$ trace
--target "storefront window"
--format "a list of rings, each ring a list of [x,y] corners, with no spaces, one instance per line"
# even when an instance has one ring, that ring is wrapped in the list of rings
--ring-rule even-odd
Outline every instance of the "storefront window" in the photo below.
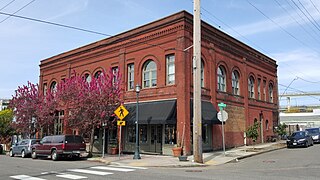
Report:
[[[208,144],[209,140],[208,135],[208,124],[203,124],[202,127],[202,141],[204,144]]]
[[[140,131],[140,142],[143,143],[148,143],[147,140],[147,125],[140,125],[140,129],[139,127]]]
[[[165,125],[165,144],[176,144],[176,129],[175,125]]]
[[[131,143],[135,143],[135,138],[136,140],[135,135],[136,137],[135,129],[135,125],[129,125],[131,126],[127,126],[128,134],[127,132],[128,136],[128,141]]]

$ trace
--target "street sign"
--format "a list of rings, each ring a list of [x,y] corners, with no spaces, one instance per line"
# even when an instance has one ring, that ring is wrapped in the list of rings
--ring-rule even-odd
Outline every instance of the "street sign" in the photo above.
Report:
[[[218,119],[222,122],[225,122],[228,118],[228,113],[226,111],[222,110],[223,111],[219,111],[217,115],[218,115]]]
[[[125,124],[125,121],[122,121],[118,120],[117,123],[118,126],[125,126],[126,122]]]
[[[221,108],[225,108],[226,106],[226,104],[225,104],[222,102],[217,105]]]
[[[122,105],[120,105],[114,112],[120,120],[123,120],[129,113],[127,109]]]

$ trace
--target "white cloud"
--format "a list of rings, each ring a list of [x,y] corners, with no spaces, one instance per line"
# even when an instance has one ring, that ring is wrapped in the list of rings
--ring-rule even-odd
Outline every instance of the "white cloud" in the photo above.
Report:
[[[277,60],[278,66],[279,64],[278,71],[279,81],[283,83],[287,82],[287,84],[297,76],[312,81],[317,81],[317,79],[320,79],[319,67],[320,65],[320,55],[313,51],[302,49],[297,49],[295,50],[278,53],[271,55]]]

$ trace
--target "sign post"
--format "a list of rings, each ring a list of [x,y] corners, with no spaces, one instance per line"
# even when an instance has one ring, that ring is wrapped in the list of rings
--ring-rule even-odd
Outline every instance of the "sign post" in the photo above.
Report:
[[[228,118],[228,114],[225,110],[224,112],[224,108],[226,107],[226,104],[225,104],[221,102],[221,103],[218,104],[220,111],[218,113],[218,118],[222,123],[222,136],[223,152],[225,157],[225,144],[224,129],[224,123]]]
[[[129,113],[127,109],[122,105],[120,105],[114,112],[120,120],[117,121],[117,125],[118,125],[120,129],[119,142],[119,158],[120,160],[121,150],[121,144],[122,130],[122,126],[125,126],[126,123],[123,120]]]

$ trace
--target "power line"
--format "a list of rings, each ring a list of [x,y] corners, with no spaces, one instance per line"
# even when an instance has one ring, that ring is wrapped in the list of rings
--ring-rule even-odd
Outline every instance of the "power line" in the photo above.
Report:
[[[308,16],[307,16],[303,13],[314,26],[315,27],[320,31],[319,27],[320,27],[318,23],[317,23],[313,17],[301,2],[300,0],[298,0],[298,1],[303,8],[305,10],[312,20],[310,20]],[[290,0],[298,7],[301,12],[304,12],[300,9],[301,8],[297,6],[299,5],[296,5],[296,3],[292,0]]]
[[[306,28],[300,23],[298,23],[300,22],[295,19],[297,18],[295,18],[290,14],[292,13],[288,13],[290,12],[280,4],[278,0],[273,0],[278,4],[279,8],[280,6],[291,18],[292,19],[302,28],[300,29],[303,29],[311,38],[316,39],[316,37],[312,35],[312,34],[308,32]],[[317,41],[316,41],[316,42],[320,43]],[[317,34],[316,31],[315,33]]]
[[[56,23],[43,20],[32,18],[24,16],[16,15],[3,12],[0,11],[0,14],[8,16],[10,16],[22,19],[38,22],[42,23],[47,24],[53,25],[66,28],[77,30],[85,32],[90,33],[106,36],[111,37],[112,35],[107,34],[98,32],[85,29],[79,28],[72,26]]]
[[[314,7],[318,12],[320,15],[320,11],[319,10],[315,5],[312,0],[310,0],[310,1]]]
[[[294,39],[299,42],[303,45],[311,49],[312,49],[320,54],[320,51],[317,50],[307,45],[307,44],[300,40],[292,34],[285,29],[280,25],[272,19],[269,17],[258,8],[254,5],[248,0],[245,0],[253,7],[265,17],[275,24],[276,25],[283,31],[293,38]]]
[[[21,8],[16,11],[11,15],[7,16],[6,18],[1,21],[0,22],[1,23],[2,23],[8,19],[13,15],[17,13],[28,6],[29,5],[35,1],[36,0],[33,0],[31,1]]]
[[[221,20],[215,16],[210,12],[204,8],[202,6],[201,9],[208,13],[210,15],[224,25],[233,31],[241,37],[251,43],[255,46],[259,48],[261,50],[268,54],[271,54],[269,53],[258,45],[247,38],[241,34],[233,28],[225,23]]]
[[[67,28],[84,32],[100,35],[109,37],[113,37],[119,40],[122,38],[118,37],[108,34],[95,31],[86,29],[80,28],[73,26],[57,23],[52,22],[29,17],[12,14],[7,13],[3,12],[0,11],[0,14],[22,19],[26,20],[33,21],[46,24],[57,26],[65,28]],[[160,45],[147,43],[148,42],[142,42],[142,44],[145,44],[150,46],[159,47],[160,49],[164,50]],[[133,40],[127,39],[127,41],[131,42],[135,42],[138,40]],[[183,50],[178,50],[177,48],[177,52],[178,51],[186,52]]]
[[[12,0],[12,1],[8,3],[3,7],[0,9],[0,11],[4,9],[16,0]]]

